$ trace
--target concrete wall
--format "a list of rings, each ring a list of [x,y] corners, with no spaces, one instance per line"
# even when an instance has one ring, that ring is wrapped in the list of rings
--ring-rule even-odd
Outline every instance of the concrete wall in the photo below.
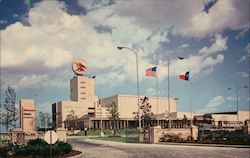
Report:
[[[159,127],[151,127],[150,130],[150,143],[159,143],[161,137],[162,137],[166,134],[173,134],[178,135],[182,138],[184,139],[188,139],[188,137],[192,137],[195,140],[197,140],[198,136],[198,127],[194,126],[190,127],[192,128],[177,128],[175,129],[173,128],[169,130],[170,129],[162,129]]]

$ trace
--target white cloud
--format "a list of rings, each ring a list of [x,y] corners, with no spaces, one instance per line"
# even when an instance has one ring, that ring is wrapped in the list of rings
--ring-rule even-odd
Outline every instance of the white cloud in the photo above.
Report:
[[[204,112],[218,112],[218,111],[220,107],[224,102],[224,100],[225,100],[223,96],[217,96],[213,98],[212,98],[207,105],[206,105],[201,109],[200,109],[197,111]]]
[[[201,72],[204,72],[211,73],[216,65],[223,62],[224,60],[224,55],[222,54],[217,54],[227,49],[227,37],[223,37],[219,34],[216,34],[214,38],[212,38],[212,42],[210,47],[204,47],[199,50],[198,53],[194,53],[187,57],[183,60],[174,59],[170,61],[170,75],[177,75],[181,73],[183,73],[187,71],[191,71],[190,76],[197,74]],[[160,61],[159,64],[159,79],[161,80],[166,76],[168,71],[167,66],[167,62],[165,61]]]
[[[183,44],[178,48],[182,49],[187,48],[191,45],[184,43],[186,44]]]
[[[243,55],[238,62],[241,62],[247,60],[249,57],[250,59],[250,44],[249,42],[244,50],[246,51],[246,54]]]
[[[116,1],[114,6],[114,10],[120,15],[128,17],[135,16],[135,21],[141,26],[148,28],[151,30],[163,29],[169,28],[174,26],[174,32],[185,36],[194,37],[199,37],[212,36],[217,33],[222,31],[227,28],[235,30],[239,30],[249,28],[249,1],[247,0],[242,1],[234,0],[221,0],[216,3],[210,10],[209,14],[203,12],[203,1],[199,0],[191,0],[189,1],[131,1],[128,3],[125,1]]]
[[[126,50],[118,50],[117,46],[121,45],[131,47],[138,53],[139,61],[139,71],[141,76],[144,76],[145,67],[151,65],[145,57],[149,54],[154,52],[160,45],[160,43],[166,41],[167,32],[159,30],[155,32],[142,27],[135,23],[134,18],[120,16],[113,12],[112,6],[106,8],[102,7],[85,15],[70,15],[65,12],[65,6],[63,2],[53,1],[44,1],[36,3],[35,7],[30,9],[28,20],[31,26],[25,26],[21,23],[17,22],[9,26],[4,30],[2,30],[2,58],[1,67],[7,77],[9,68],[16,73],[16,77],[4,82],[8,82],[12,83],[18,87],[41,85],[36,83],[50,81],[58,81],[58,76],[62,76],[65,72],[62,68],[70,67],[72,59],[80,57],[87,61],[88,68],[95,69],[95,72],[106,72],[102,77],[102,81],[97,79],[97,84],[109,84],[115,86],[121,83],[129,80],[136,81],[135,57],[132,51]],[[105,25],[112,29],[112,35],[109,33],[98,33],[95,28],[100,25]],[[52,85],[58,86],[66,84],[63,76],[63,84],[56,82]],[[30,72],[23,76],[24,71]],[[15,42],[15,47],[12,46]],[[71,75],[65,75],[68,77]],[[144,79],[141,77],[140,80]]]
[[[249,72],[237,72],[236,74],[243,78],[249,78]]]
[[[227,37],[223,38],[222,35],[218,34],[215,34],[215,38],[212,39],[213,43],[210,47],[204,47],[201,49],[199,51],[200,54],[208,55],[218,52],[222,51],[227,49]]]
[[[109,6],[112,2],[112,0],[100,0],[96,1],[90,0],[79,0],[77,1],[79,5],[84,6],[88,11],[92,11],[96,9],[98,9],[102,7]]]
[[[227,99],[225,100],[232,101],[237,101],[237,98],[234,96],[230,96],[225,98]]]

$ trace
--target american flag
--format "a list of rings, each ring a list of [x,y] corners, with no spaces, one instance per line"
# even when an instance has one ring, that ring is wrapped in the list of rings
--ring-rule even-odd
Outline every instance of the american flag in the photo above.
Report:
[[[157,72],[157,67],[152,67],[154,68],[150,68],[146,70],[146,76],[150,76],[157,77],[157,73],[156,70]]]

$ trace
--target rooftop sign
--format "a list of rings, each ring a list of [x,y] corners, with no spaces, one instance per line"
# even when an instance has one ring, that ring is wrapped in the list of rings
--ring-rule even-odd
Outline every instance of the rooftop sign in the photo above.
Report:
[[[75,59],[73,62],[72,66],[72,70],[78,75],[83,75],[86,70],[87,70],[85,61],[83,59],[77,58],[79,59]]]

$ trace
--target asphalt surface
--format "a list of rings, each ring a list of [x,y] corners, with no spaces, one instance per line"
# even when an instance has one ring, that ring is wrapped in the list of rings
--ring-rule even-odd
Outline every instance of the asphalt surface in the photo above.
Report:
[[[221,147],[199,146],[192,146],[172,145],[150,144],[141,144],[123,143],[104,141],[96,140],[92,140],[85,138],[74,138],[69,140],[69,142],[72,143],[75,149],[80,150],[84,152],[83,158],[250,158],[250,148],[239,148]]]

